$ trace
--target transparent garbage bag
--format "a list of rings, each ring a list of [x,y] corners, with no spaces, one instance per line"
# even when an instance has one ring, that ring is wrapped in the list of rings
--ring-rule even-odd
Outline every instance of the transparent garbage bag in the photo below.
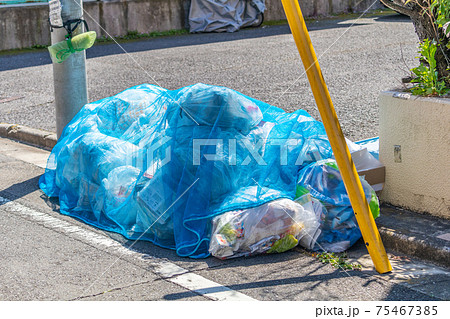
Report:
[[[375,137],[363,140],[362,140],[355,142],[359,147],[363,148],[367,148],[368,152],[378,160],[379,158],[379,137]]]
[[[348,147],[352,157],[355,166],[358,172],[362,170],[366,170],[376,168],[383,166],[383,164],[379,161],[378,156],[378,138],[371,138],[371,139],[355,142],[346,139]]]
[[[136,181],[140,174],[140,172],[137,168],[130,166],[121,166],[114,169],[109,173],[107,178],[103,179],[98,197],[104,199],[103,207],[97,210],[99,211],[103,209],[109,212],[109,217],[123,224],[127,229],[127,226],[133,226],[136,220],[136,209],[129,209],[130,207],[126,202],[134,190]],[[125,207],[125,209],[121,209],[121,207]]]
[[[313,198],[313,204],[314,210],[320,222],[320,227],[321,232],[312,250],[321,250],[331,252],[341,252],[346,250],[352,246],[362,236],[359,228],[341,175],[335,161],[331,159],[326,159],[311,164],[305,167],[300,171],[297,185],[296,196],[301,197],[309,193]],[[371,186],[361,177],[362,186],[372,214],[375,219],[379,216],[379,202],[375,192]]]
[[[312,209],[311,199],[307,200],[302,199],[303,205],[288,199],[278,199],[253,208],[242,210],[230,211],[216,217],[212,220],[213,227],[211,240],[209,250],[212,255],[218,258],[223,259],[245,256],[263,253],[280,253],[293,248],[299,244],[306,245],[308,249],[313,246],[318,234],[319,223]]]

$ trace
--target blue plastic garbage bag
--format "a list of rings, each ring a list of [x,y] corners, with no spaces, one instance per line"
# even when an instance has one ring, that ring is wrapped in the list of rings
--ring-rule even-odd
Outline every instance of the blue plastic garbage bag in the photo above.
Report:
[[[119,233],[128,238],[147,240],[163,247],[175,249],[179,255],[197,258],[208,256],[212,217],[228,211],[254,207],[279,198],[294,198],[298,173],[301,168],[320,159],[332,157],[332,153],[323,125],[301,109],[291,114],[227,88],[198,84],[171,91],[153,85],[143,84],[126,90],[114,96],[85,105],[64,130],[49,158],[45,173],[40,180],[40,187],[49,197],[59,197],[61,213],[75,217],[102,229]]]
[[[341,252],[346,250],[354,244],[362,236],[343,181],[336,163],[333,159],[326,159],[309,164],[300,171],[297,186],[296,197],[300,197],[309,193],[314,199],[320,201],[315,203],[316,214],[320,222],[321,233],[318,237],[315,246],[312,250],[321,250],[331,252]],[[375,219],[379,216],[379,203],[375,192],[372,188],[365,180],[361,178],[362,186],[372,214]]]

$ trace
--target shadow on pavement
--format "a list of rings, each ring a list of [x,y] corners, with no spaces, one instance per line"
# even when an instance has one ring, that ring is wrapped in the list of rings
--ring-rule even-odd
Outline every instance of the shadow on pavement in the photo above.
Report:
[[[220,292],[228,288],[248,295],[247,290],[262,288],[264,290],[283,286],[287,287],[292,286],[292,293],[282,297],[282,300],[296,300],[297,294],[305,291],[299,291],[293,287],[298,284],[311,283],[314,285],[308,287],[310,298],[305,298],[304,294],[302,300],[318,301],[318,295],[314,290],[322,285],[326,290],[329,282],[336,279],[345,278],[347,274],[339,270],[332,271],[334,272],[323,274],[307,274],[300,276],[296,276],[285,278],[258,281],[227,285],[225,288],[220,286],[197,290],[193,292],[201,294],[207,293]],[[432,301],[439,300],[417,291],[413,292],[409,291],[403,286],[399,284],[394,284],[384,297],[379,300],[390,301],[410,301],[414,300],[427,301]],[[344,296],[341,291],[331,288],[327,296],[327,300],[353,300]],[[168,294],[163,297],[167,300],[182,300],[190,297],[192,292],[188,291],[186,292]],[[376,279],[369,279],[361,288],[371,289],[369,287],[372,283],[376,283]],[[364,274],[356,271],[351,272],[352,277],[357,277],[367,279]],[[370,298],[364,298],[364,296],[359,296],[358,300],[371,300],[370,295],[366,295]]]
[[[329,281],[329,280],[341,278],[346,275],[343,271],[336,270],[331,273],[325,274],[308,274],[301,276],[285,278],[267,280],[263,280],[254,282],[249,282],[237,284],[228,285],[226,287],[232,290],[238,291],[245,294],[245,290],[259,288],[280,287],[278,286],[293,285],[302,283],[313,282],[311,283],[317,282],[319,283]],[[168,294],[163,299],[172,300],[176,300],[183,299],[189,297],[191,292],[185,292],[181,293]],[[203,289],[196,291],[198,293],[211,293],[224,291],[224,287],[217,286],[219,287],[214,287]],[[361,276],[361,274],[356,273],[355,276]]]
[[[7,188],[0,191],[0,196],[4,197],[11,201],[13,201],[23,197],[29,194],[34,192],[39,189],[39,180],[40,176],[36,176],[36,177],[30,179],[23,182],[17,183],[12,185]],[[0,203],[1,207],[2,203]]]
[[[393,15],[388,15],[376,17],[374,20],[374,21],[379,22],[402,22],[411,23],[411,19],[407,16],[400,14],[391,14]]]
[[[234,33],[208,33],[192,34],[176,36],[162,37],[150,39],[132,41],[120,43],[121,47],[115,43],[101,44],[97,44],[85,52],[88,59],[93,58],[119,54],[156,50],[179,47],[232,41],[265,37],[289,34],[290,30],[288,24],[283,25],[267,26],[256,28],[252,28],[244,29]],[[39,50],[32,52],[0,55],[0,72],[4,71],[36,66],[51,64],[51,60],[47,50]],[[308,23],[308,29],[311,31],[340,28],[347,28],[351,26],[351,23],[345,23],[346,20],[338,19],[332,19],[328,20],[322,20]],[[363,23],[353,25],[353,27],[366,25]]]
[[[121,244],[126,248],[130,249],[143,255],[142,259],[148,259],[157,258],[167,260],[189,270],[210,269],[235,267],[273,264],[282,263],[298,259],[300,255],[304,256],[308,254],[304,249],[299,247],[281,254],[264,254],[252,256],[227,259],[223,260],[211,256],[199,259],[179,256],[175,250],[160,247],[153,243],[145,240],[136,241],[128,240],[119,234],[105,231],[104,234],[115,240]],[[312,263],[316,263],[316,259],[311,259]]]

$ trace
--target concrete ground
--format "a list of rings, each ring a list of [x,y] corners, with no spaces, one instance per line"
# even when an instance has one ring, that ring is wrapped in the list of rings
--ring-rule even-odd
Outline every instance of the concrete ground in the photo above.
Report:
[[[359,242],[349,252],[350,260],[362,265],[362,270],[344,271],[322,263],[301,248],[281,254],[259,256],[222,261],[214,258],[195,260],[178,257],[175,252],[144,242],[131,242],[116,234],[101,231],[59,213],[57,203],[46,198],[38,187],[38,178],[43,172],[49,152],[0,138],[0,233],[0,300],[349,300],[449,300],[448,284],[450,277],[447,269],[389,251],[394,271],[383,276],[375,272],[363,244]],[[117,93],[131,86],[145,82],[158,84],[171,89],[199,82],[227,86],[288,110],[303,108],[318,118],[310,90],[287,25],[245,30],[234,34],[200,34],[156,39],[122,44],[127,53],[122,53],[117,45],[98,45],[88,51],[89,94],[91,101]],[[377,97],[379,92],[399,85],[399,79],[407,74],[402,55],[409,66],[413,67],[417,41],[411,23],[401,16],[393,15],[359,19],[336,19],[310,23],[311,35],[346,136],[355,140],[378,135]],[[0,122],[13,123],[54,131],[52,71],[47,51],[13,55],[0,55]]]

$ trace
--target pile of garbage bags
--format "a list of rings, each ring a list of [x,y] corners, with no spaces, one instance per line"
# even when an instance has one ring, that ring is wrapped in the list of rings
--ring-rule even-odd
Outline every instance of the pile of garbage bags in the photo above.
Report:
[[[85,105],[66,127],[50,155],[45,173],[40,179],[40,187],[49,197],[59,197],[60,211],[102,229],[119,233],[130,239],[148,240],[160,246],[176,250],[178,255],[201,258],[212,255],[222,259],[253,254],[282,252],[299,245],[309,249],[345,250],[361,236],[322,123],[313,119],[307,112],[300,110],[290,113],[227,88],[202,84],[197,84],[176,90],[168,90],[154,85],[144,84],[126,90],[116,95]],[[372,188],[363,181],[364,188],[374,216],[378,216],[378,201]]]

